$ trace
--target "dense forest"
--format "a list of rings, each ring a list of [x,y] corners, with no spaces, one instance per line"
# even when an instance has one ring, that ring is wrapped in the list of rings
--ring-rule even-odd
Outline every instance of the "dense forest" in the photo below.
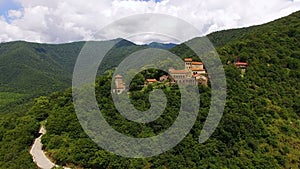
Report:
[[[0,43],[0,99],[0,112],[5,113],[11,112],[11,107],[16,107],[16,106],[27,102],[39,96],[51,94],[52,92],[63,91],[70,87],[71,85],[73,69],[78,56],[85,42],[77,42],[66,44],[41,44],[24,42],[18,41],[19,42]],[[125,57],[134,52],[148,47],[146,46],[139,46],[126,40],[120,39],[115,39],[119,42],[114,48],[109,51],[99,70],[99,74],[104,72],[117,66]],[[106,42],[93,42],[101,44]]]
[[[111,154],[97,146],[83,131],[77,119],[72,101],[72,89],[64,91],[58,89],[55,93],[37,98],[32,101],[21,101],[28,93],[19,91],[12,94],[13,89],[23,88],[12,84],[14,80],[9,80],[11,88],[7,88],[3,85],[0,104],[5,105],[13,103],[17,106],[8,113],[3,113],[0,117],[0,168],[36,168],[29,153],[29,148],[37,134],[40,123],[45,124],[48,133],[41,139],[45,149],[57,164],[81,168],[300,168],[300,19],[300,11],[289,16],[264,25],[242,29],[222,31],[207,36],[217,48],[224,66],[227,80],[227,101],[223,117],[217,129],[209,140],[202,144],[198,144],[198,138],[210,107],[210,87],[198,86],[201,94],[201,106],[196,124],[184,140],[174,148],[156,157],[140,159],[130,159]],[[176,119],[180,103],[180,93],[177,86],[168,87],[152,85],[140,91],[133,82],[130,97],[135,107],[140,110],[147,110],[150,106],[148,98],[149,92],[156,88],[162,89],[168,98],[168,106],[162,116],[155,121],[147,124],[141,124],[133,122],[127,120],[118,113],[112,102],[110,88],[112,78],[111,73],[104,73],[98,77],[95,85],[98,104],[107,121],[118,131],[130,136],[143,138],[155,135],[167,129]],[[193,51],[185,45],[181,44],[169,50],[181,57],[196,57]],[[155,77],[161,75],[156,70],[144,72],[135,78],[135,83],[141,82],[143,78]],[[238,60],[248,62],[249,66],[244,74],[232,64]],[[129,53],[145,47],[126,48]],[[115,63],[120,62],[123,58],[119,58],[116,62],[110,58],[110,61]],[[112,63],[107,63],[107,69],[113,68]],[[2,47],[10,44],[0,44],[2,50],[9,47]],[[196,43],[198,39],[193,39],[189,43]],[[13,77],[12,73],[2,78]],[[54,92],[47,87],[44,91]],[[35,52],[42,52],[45,50],[39,49]],[[117,50],[120,56],[123,50]],[[26,73],[21,77],[26,78]],[[1,79],[1,83],[7,82]],[[60,89],[66,88],[67,84]],[[20,54],[15,56],[24,56]]]

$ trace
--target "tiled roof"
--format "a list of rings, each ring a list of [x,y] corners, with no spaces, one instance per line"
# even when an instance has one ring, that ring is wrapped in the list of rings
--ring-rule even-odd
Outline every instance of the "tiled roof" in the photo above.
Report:
[[[157,80],[155,79],[146,79],[147,82],[157,82]]]
[[[187,62],[192,62],[192,58],[185,58],[184,61]]]
[[[203,63],[201,62],[192,62],[192,65],[203,65]]]
[[[236,62],[235,65],[238,66],[248,66],[248,63],[246,62]]]

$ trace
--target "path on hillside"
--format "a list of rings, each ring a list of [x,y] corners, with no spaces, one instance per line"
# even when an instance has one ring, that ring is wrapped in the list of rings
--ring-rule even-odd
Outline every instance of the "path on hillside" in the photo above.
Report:
[[[35,139],[34,143],[30,151],[31,156],[32,154],[33,160],[37,165],[39,168],[44,169],[50,169],[54,167],[55,166],[59,166],[55,164],[47,157],[42,149],[41,137],[46,133],[46,131],[44,127],[42,126],[40,129],[39,133],[42,134],[37,138]],[[67,169],[69,168],[65,167],[63,168]]]

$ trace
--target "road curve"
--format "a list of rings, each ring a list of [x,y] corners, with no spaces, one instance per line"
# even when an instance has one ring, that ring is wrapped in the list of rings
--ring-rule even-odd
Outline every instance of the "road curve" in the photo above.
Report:
[[[31,156],[32,154],[33,160],[37,165],[39,168],[44,169],[50,169],[54,167],[55,166],[57,166],[49,160],[42,149],[41,137],[46,133],[46,131],[44,127],[42,126],[40,129],[39,133],[42,134],[37,138],[36,138],[32,147],[30,151]]]
[[[33,160],[37,165],[39,168],[44,169],[50,169],[54,167],[58,167],[59,166],[55,164],[47,157],[42,149],[41,137],[47,132],[43,126],[40,129],[39,134],[42,134],[37,138],[35,139],[34,143],[31,148],[30,153],[32,156]],[[71,168],[65,167],[62,168],[66,169],[70,169]]]

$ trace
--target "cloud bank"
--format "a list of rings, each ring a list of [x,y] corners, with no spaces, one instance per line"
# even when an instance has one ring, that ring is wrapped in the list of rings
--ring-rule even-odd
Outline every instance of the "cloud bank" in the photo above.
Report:
[[[75,41],[90,40],[97,40],[96,35],[102,27],[124,17],[136,14],[153,13],[165,14],[177,17],[186,21],[192,24],[200,31],[199,36],[205,35],[215,31],[233,28],[238,28],[265,23],[290,14],[300,9],[300,0],[293,0],[231,0],[161,0],[159,3],[154,0],[147,1],[129,0],[63,0],[17,0],[18,5],[22,8],[7,11],[5,16],[0,16],[0,42],[23,40],[34,42],[55,43],[63,43]],[[131,40],[137,43],[147,43],[152,41],[169,42],[175,42],[171,39],[155,35],[153,36],[149,35],[134,36]],[[125,24],[120,31],[129,32],[135,29],[142,29],[138,23],[151,22],[138,20],[136,22]],[[156,24],[152,22],[146,24]]]

